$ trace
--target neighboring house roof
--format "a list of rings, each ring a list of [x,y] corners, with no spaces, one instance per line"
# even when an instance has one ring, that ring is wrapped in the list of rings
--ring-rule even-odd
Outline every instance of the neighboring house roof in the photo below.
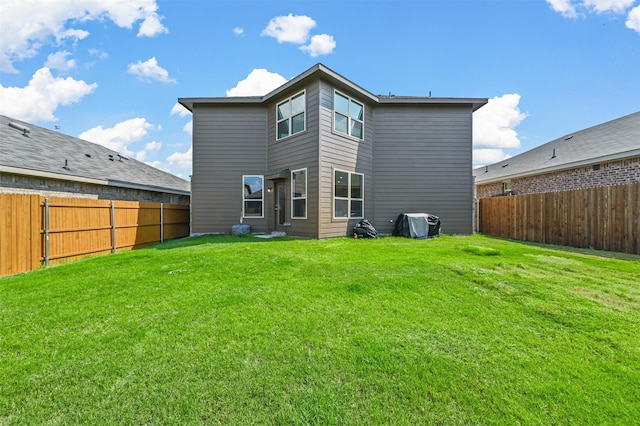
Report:
[[[87,141],[0,115],[0,172],[18,174],[128,188],[185,195],[190,195],[190,182],[131,158],[126,158],[107,148]]]
[[[399,96],[391,95],[387,96],[375,95],[371,93],[320,63],[318,63],[304,72],[288,81],[278,88],[263,96],[237,97],[210,97],[188,98],[179,98],[178,101],[189,110],[193,112],[193,108],[195,104],[222,104],[255,103],[257,104],[266,102],[290,88],[317,77],[321,76],[326,79],[333,82],[337,87],[345,87],[355,91],[365,98],[372,102],[382,104],[431,104],[435,105],[452,104],[471,104],[474,111],[478,109],[487,103],[487,98],[456,98],[405,96]]]
[[[536,175],[610,161],[640,156],[640,112],[631,114],[602,124],[566,135],[518,155],[490,165],[476,168],[473,172],[476,184],[484,184],[532,175]]]

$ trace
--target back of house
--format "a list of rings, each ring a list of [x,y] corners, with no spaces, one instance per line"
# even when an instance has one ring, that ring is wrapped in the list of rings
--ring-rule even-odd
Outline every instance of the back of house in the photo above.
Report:
[[[193,114],[192,233],[229,233],[234,224],[244,223],[255,233],[285,232],[291,235],[314,238],[350,235],[356,222],[364,218],[369,219],[380,234],[392,234],[395,218],[401,213],[424,212],[439,216],[447,233],[472,234],[472,113],[488,101],[483,98],[444,98],[374,95],[321,64],[317,64],[267,95],[251,97],[183,98],[178,101]]]

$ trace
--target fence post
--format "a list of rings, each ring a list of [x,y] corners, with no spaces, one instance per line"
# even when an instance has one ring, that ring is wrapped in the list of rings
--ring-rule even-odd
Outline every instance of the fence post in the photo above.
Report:
[[[112,253],[116,253],[117,249],[116,231],[115,210],[115,205],[114,200],[111,200],[111,211],[112,233],[112,242],[113,244]]]
[[[163,203],[160,203],[160,242],[163,243],[164,241],[164,222],[163,207]]]
[[[49,212],[49,198],[45,198],[45,266],[49,266],[50,245],[49,244],[49,217],[50,219]]]

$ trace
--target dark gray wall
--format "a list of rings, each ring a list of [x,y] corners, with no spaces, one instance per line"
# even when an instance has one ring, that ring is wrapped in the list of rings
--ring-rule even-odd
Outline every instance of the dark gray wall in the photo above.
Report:
[[[242,206],[242,175],[267,173],[285,169],[307,169],[307,219],[291,219],[290,175],[286,175],[287,189],[287,220],[292,224],[287,230],[288,234],[316,238],[350,235],[356,220],[333,219],[333,174],[335,169],[364,174],[364,217],[370,220],[379,232],[391,234],[396,215],[406,212],[423,212],[435,214],[441,218],[444,232],[451,234],[472,234],[472,105],[376,104],[348,87],[339,87],[339,91],[365,104],[365,138],[360,141],[333,131],[333,95],[336,83],[317,78],[291,88],[264,104],[200,104],[195,108],[193,130],[192,229],[194,233],[220,232],[229,234],[232,225],[238,223]],[[297,93],[306,89],[306,131],[276,142],[275,136],[275,107],[277,103]],[[244,219],[253,232],[272,232],[275,226],[274,211],[275,193],[265,192],[264,219]],[[265,190],[274,183],[265,180]]]
[[[379,105],[375,112],[374,177],[375,213],[372,221],[378,232],[391,233],[397,214],[408,212],[424,212],[440,216],[445,234],[472,234],[472,115],[471,106],[417,106]]]
[[[192,190],[192,233],[230,233],[233,225],[239,223],[242,207],[242,175],[263,175],[266,170],[267,115],[264,105],[222,105],[214,106],[200,105],[193,112],[193,167]],[[250,225],[252,232],[266,232],[266,219],[247,219],[243,223]]]

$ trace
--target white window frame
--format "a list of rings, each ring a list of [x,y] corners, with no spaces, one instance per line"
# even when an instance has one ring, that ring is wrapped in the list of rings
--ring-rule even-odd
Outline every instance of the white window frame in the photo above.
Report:
[[[338,133],[349,137],[359,141],[364,141],[365,125],[365,120],[366,112],[364,104],[337,90],[334,90],[334,96],[333,101],[334,105],[333,112],[333,130]],[[350,106],[352,102],[357,104],[362,107],[362,114],[363,118],[360,120],[353,118],[349,112],[347,114],[347,131],[346,133],[336,128],[336,115],[338,114],[344,117],[346,116],[342,113],[337,111],[335,106],[336,100],[336,95],[340,95],[348,100],[348,105]],[[361,137],[352,135],[351,133],[352,123],[354,121],[362,124],[362,133]]]
[[[304,132],[306,129],[306,90],[302,90],[289,98],[278,103],[275,110],[276,125],[275,129],[276,135],[276,140],[282,140],[292,136],[296,134]],[[299,97],[301,94],[304,98],[304,108],[301,114],[303,115],[303,129],[296,132],[292,134],[292,122],[293,116],[291,110],[293,102],[293,99]],[[282,119],[278,119],[278,113],[279,107],[288,102],[289,104],[289,115]],[[288,121],[288,134],[281,137],[279,133],[279,124],[285,121]]]
[[[264,218],[264,207],[265,209],[264,197],[265,183],[263,175],[242,175],[242,218],[249,219],[255,219]],[[261,199],[245,198],[245,184],[246,178],[258,178],[262,179]],[[261,215],[246,215],[245,204],[248,201],[261,201]]]
[[[364,180],[364,174],[356,172],[343,170],[335,168],[337,169],[333,169],[333,182],[332,186],[333,196],[333,211],[332,215],[335,220],[364,219],[365,205]],[[336,173],[339,172],[346,173],[348,176],[347,189],[348,187],[348,197],[338,197],[335,195],[336,183]],[[351,187],[352,175],[359,175],[361,178],[361,187],[362,197],[358,198],[351,197]],[[335,216],[336,210],[336,200],[347,200],[347,216]],[[351,201],[361,201],[362,205],[362,216],[351,216]]]
[[[307,168],[303,168],[299,169],[293,170],[291,172],[291,219],[307,219],[308,197],[307,198],[308,184],[308,173]],[[304,171],[304,196],[295,196],[294,193],[295,188],[294,181],[294,173]],[[305,200],[304,216],[294,216],[295,212],[294,202],[298,200]]]
[[[503,184],[503,193],[506,194],[511,194],[512,192],[512,190],[511,181],[504,181]]]

